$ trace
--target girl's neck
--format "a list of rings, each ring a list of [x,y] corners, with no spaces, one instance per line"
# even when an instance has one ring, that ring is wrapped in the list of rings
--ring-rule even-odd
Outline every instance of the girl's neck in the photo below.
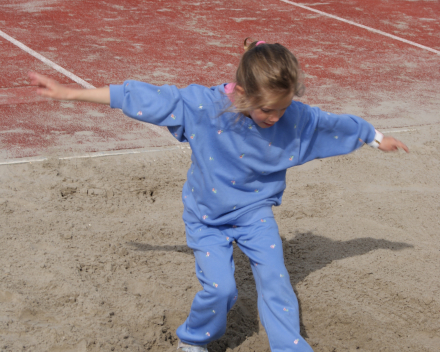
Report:
[[[233,92],[235,88],[236,84],[236,83],[231,82],[231,83],[226,84],[225,88],[225,92],[232,103],[234,103],[234,99]],[[246,117],[250,117],[251,116],[247,113],[243,113]]]

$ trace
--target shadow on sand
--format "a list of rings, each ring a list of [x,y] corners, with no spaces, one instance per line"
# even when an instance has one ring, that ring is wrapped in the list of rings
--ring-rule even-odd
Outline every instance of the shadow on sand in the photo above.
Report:
[[[304,233],[296,232],[295,237],[290,240],[283,238],[283,244],[285,264],[290,276],[291,282],[295,291],[296,285],[303,280],[311,273],[325,267],[334,261],[349,257],[359,256],[378,249],[385,249],[393,251],[397,251],[413,247],[403,242],[393,242],[381,239],[365,238],[360,238],[347,241],[334,241],[326,237],[309,232]],[[239,296],[237,302],[228,315],[227,331],[223,337],[209,345],[209,350],[213,352],[224,352],[228,348],[234,348],[240,345],[247,337],[259,332],[259,323],[257,307],[257,295],[254,280],[248,259],[234,243],[234,259],[236,268],[235,275]],[[176,251],[192,255],[192,250],[186,246],[156,246],[134,242],[129,243],[139,251]],[[301,322],[301,335],[307,338],[307,334]],[[300,311],[301,313],[301,302],[299,302]]]

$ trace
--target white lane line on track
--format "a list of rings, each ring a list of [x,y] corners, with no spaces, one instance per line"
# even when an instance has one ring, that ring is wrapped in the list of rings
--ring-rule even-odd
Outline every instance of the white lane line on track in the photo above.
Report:
[[[0,36],[17,46],[23,50],[57,71],[63,74],[71,79],[85,88],[93,89],[95,87],[87,82],[78,77],[77,76],[58,65],[28,47],[0,30]]]
[[[54,159],[62,160],[81,159],[90,158],[94,158],[112,156],[125,155],[136,154],[140,154],[152,152],[157,152],[169,150],[184,149],[192,149],[188,146],[159,147],[152,149],[136,149],[132,150],[118,151],[98,152],[75,156],[63,157],[56,158]],[[41,157],[31,157],[29,158],[23,158],[15,159],[7,161],[0,162],[0,166],[5,165],[23,164],[26,163],[39,162],[48,160],[51,158]]]
[[[383,130],[379,131],[384,134],[394,133],[398,133],[411,132],[418,131],[418,129],[405,129],[403,130],[387,130],[381,131]]]
[[[0,30],[0,36],[17,46],[26,52],[54,69],[59,72],[71,79],[85,88],[90,89],[94,89],[95,87],[77,76],[70,72],[36,52],[20,42]],[[179,143],[166,131],[155,125],[149,124],[149,128],[161,136],[167,138],[175,144]]]
[[[328,13],[311,8],[288,0],[279,0],[285,3],[305,9],[325,16],[347,23],[367,30],[376,33],[380,34],[399,41],[403,42],[440,55],[440,51],[431,48],[399,37],[393,35],[373,28],[359,24],[355,22],[347,20],[337,16],[332,15]]]
[[[169,150],[184,149],[191,149],[187,143],[178,143],[182,145],[167,147],[160,147],[153,149],[138,149],[132,150],[118,151],[98,152],[85,154],[76,156],[62,157],[58,158],[58,160],[82,159],[87,158],[92,158],[123,155],[138,154],[152,152],[156,152]],[[0,166],[37,162],[45,161],[49,159],[45,157],[32,157],[30,158],[22,158],[6,161],[0,162]],[[412,129],[406,129],[400,130],[396,129],[390,130],[380,130],[383,134],[396,133],[400,133],[418,131],[418,129],[414,128]]]

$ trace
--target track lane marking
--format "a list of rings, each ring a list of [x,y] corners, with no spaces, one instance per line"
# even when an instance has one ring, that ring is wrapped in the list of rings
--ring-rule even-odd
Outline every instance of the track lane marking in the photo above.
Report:
[[[48,59],[43,56],[25,45],[17,40],[11,37],[2,31],[0,29],[0,36],[17,46],[26,52],[44,63],[52,68],[68,77],[85,88],[91,89],[95,88],[95,87],[72,73]]]
[[[0,36],[17,46],[23,50],[57,71],[63,74],[77,83],[83,87],[87,89],[95,89],[95,87],[77,76],[38,53],[17,40],[11,37],[2,31],[0,29]],[[179,144],[168,132],[161,128],[157,126],[152,124],[148,124],[148,127],[162,137],[166,138],[173,144]]]
[[[174,150],[191,149],[188,144],[183,146],[158,147],[147,149],[134,149],[122,151],[118,151],[96,152],[73,156],[53,158],[59,160],[68,160],[77,159],[94,158],[125,155],[138,154],[166,151],[169,150]],[[29,157],[27,158],[19,158],[6,161],[0,161],[0,166],[30,163],[46,161],[52,158],[48,157]]]
[[[440,56],[440,51],[431,48],[411,41],[405,39],[382,31],[363,25],[357,23],[322,11],[314,9],[310,7],[303,5],[287,0],[279,0],[285,3],[305,9],[337,20],[359,27],[375,33],[377,33],[399,41],[409,44],[434,53]]]

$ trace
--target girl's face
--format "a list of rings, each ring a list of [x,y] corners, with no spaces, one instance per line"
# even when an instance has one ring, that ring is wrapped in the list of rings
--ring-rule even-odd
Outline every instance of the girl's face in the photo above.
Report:
[[[270,128],[282,117],[286,110],[291,104],[293,99],[294,94],[290,93],[284,97],[279,100],[275,103],[268,105],[263,105],[262,107],[252,110],[248,112],[249,117],[261,128]]]

